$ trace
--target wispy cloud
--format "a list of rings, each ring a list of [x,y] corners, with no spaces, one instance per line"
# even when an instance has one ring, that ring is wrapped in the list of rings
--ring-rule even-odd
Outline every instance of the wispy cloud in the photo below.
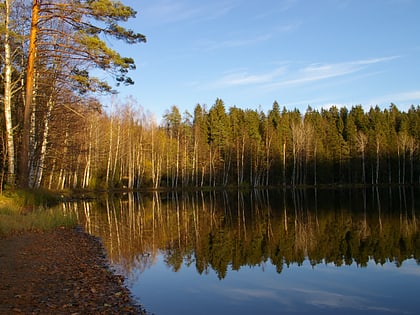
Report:
[[[269,10],[264,10],[255,16],[255,19],[265,19],[271,16],[276,16],[289,10],[293,7],[298,4],[299,0],[277,0],[274,6]]]
[[[215,81],[208,84],[207,87],[212,88],[226,88],[236,86],[255,85],[264,90],[269,90],[286,87],[303,85],[309,83],[352,74],[359,73],[372,65],[392,60],[398,58],[398,56],[393,56],[389,57],[364,59],[340,63],[319,64],[321,63],[305,65],[297,69],[293,63],[284,63],[273,70],[261,73],[254,73],[250,72],[246,69],[236,70],[227,73]],[[408,94],[397,95],[399,99],[406,97],[416,98],[418,90]]]
[[[399,56],[390,56],[392,57],[387,57],[367,59],[358,60],[340,63],[320,64],[311,64],[299,69],[295,70],[294,75],[291,79],[289,79],[293,74],[291,72],[287,79],[279,80],[278,81],[266,86],[266,88],[276,88],[294,85],[299,85],[311,82],[352,74],[360,71],[371,65],[388,61],[399,58]]]
[[[261,34],[263,35],[258,35],[254,37],[238,39],[230,39],[222,41],[210,40],[204,40],[200,41],[197,45],[199,49],[210,50],[215,50],[229,48],[233,48],[245,46],[256,45],[256,44],[270,40],[272,38],[272,34]]]
[[[175,2],[171,1],[159,1],[150,6],[145,8],[142,13],[144,16],[159,23],[165,24],[180,21],[191,18],[199,13],[200,9],[196,7],[188,7],[183,3],[179,1]]]
[[[389,313],[400,313],[400,310],[394,309],[389,308],[378,305],[372,305],[372,301],[361,296],[342,294],[325,290],[318,290],[302,289],[291,289],[299,293],[302,295],[301,299],[303,303],[313,305],[319,307],[338,308],[343,309],[343,308],[360,310],[379,311]]]
[[[211,20],[218,18],[227,14],[237,5],[234,1],[226,1],[222,3],[202,2],[196,5],[192,5],[193,2],[181,1],[160,0],[162,1],[154,1],[152,5],[144,7],[141,15],[150,20],[151,23],[155,24],[164,25],[183,21],[187,21],[194,23],[198,21]]]
[[[245,70],[235,71],[227,74],[223,76],[223,77],[212,84],[213,87],[226,87],[242,85],[257,84],[261,84],[273,81],[272,80],[285,72],[285,68],[280,67],[270,72],[259,74],[250,74]]]
[[[275,31],[279,33],[288,33],[293,31],[297,29],[302,25],[302,21],[297,21],[292,23],[284,24],[280,25],[274,28]]]
[[[412,91],[405,91],[403,92],[390,94],[371,99],[367,101],[367,104],[374,105],[386,104],[390,104],[392,102],[396,104],[398,107],[399,103],[405,103],[405,105],[408,105],[407,103],[411,103],[409,105],[420,105],[420,90],[414,90]]]
[[[234,288],[234,289],[229,290],[231,297],[236,299],[263,298],[277,300],[278,296],[277,292],[273,292],[272,290],[258,289],[248,289],[244,288],[242,289],[238,288]]]

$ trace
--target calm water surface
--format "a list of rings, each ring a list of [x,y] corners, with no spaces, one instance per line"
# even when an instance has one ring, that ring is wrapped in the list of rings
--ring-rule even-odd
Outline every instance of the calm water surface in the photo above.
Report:
[[[418,314],[420,307],[420,225],[417,217],[420,213],[420,194],[418,188],[374,189],[350,190],[282,190],[270,191],[127,194],[115,196],[104,196],[95,201],[63,204],[65,211],[74,212],[87,231],[102,238],[114,267],[127,278],[128,285],[133,294],[148,311],[158,315],[173,314]]]

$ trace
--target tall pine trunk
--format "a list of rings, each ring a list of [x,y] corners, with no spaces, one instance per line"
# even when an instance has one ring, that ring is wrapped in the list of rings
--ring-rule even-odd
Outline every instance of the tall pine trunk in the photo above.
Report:
[[[35,63],[36,59],[38,27],[40,5],[39,0],[33,0],[31,24],[28,59],[27,64],[25,94],[24,114],[23,121],[22,141],[20,153],[19,170],[19,184],[21,188],[31,188],[29,185],[29,153],[35,148],[30,148],[31,120],[33,105],[34,88],[35,78]]]

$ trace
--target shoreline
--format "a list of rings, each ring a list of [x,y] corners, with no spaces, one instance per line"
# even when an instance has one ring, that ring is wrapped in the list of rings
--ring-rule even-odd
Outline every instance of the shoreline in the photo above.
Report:
[[[55,314],[146,314],[145,310],[135,301],[129,290],[124,284],[124,277],[116,274],[111,268],[103,245],[100,239],[85,232],[80,226],[73,228],[59,228],[45,232],[25,232],[0,238],[0,302],[0,314]]]

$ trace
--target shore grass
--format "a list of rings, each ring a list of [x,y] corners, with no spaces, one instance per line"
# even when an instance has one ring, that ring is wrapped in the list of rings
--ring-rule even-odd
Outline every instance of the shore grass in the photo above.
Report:
[[[71,227],[76,225],[76,218],[70,215],[63,213],[58,205],[60,197],[49,192],[45,191],[27,191],[18,190],[14,191],[5,191],[0,197],[0,236],[4,236],[12,234],[19,233],[26,231],[45,231],[61,227]]]

